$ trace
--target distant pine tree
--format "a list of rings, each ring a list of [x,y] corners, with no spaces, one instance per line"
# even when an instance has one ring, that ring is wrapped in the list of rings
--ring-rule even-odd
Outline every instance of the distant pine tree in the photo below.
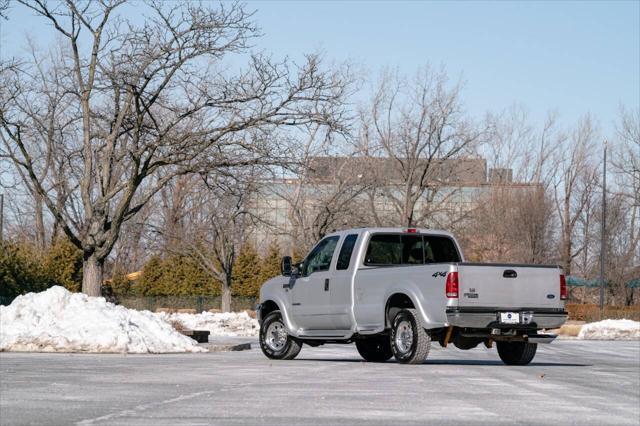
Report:
[[[277,242],[272,242],[269,247],[266,254],[263,258],[261,263],[260,274],[260,285],[271,278],[275,277],[281,274],[281,270],[280,267],[281,263],[282,253],[281,249]]]
[[[82,276],[82,261],[83,263],[82,251],[75,246],[66,238],[59,238],[47,251],[44,258],[43,265],[45,271],[55,285],[60,285],[73,292],[78,292],[81,290]]]
[[[242,248],[236,259],[233,270],[232,285],[232,294],[236,296],[253,297],[257,297],[261,283],[260,280],[261,265],[259,256],[255,248],[252,244],[247,243]]]
[[[144,265],[140,279],[132,288],[136,293],[146,296],[175,296],[210,295],[216,296],[220,294],[220,284],[213,279],[203,268],[192,259],[185,256],[176,255],[163,259],[155,255]]]
[[[10,303],[16,296],[30,292],[40,292],[55,284],[42,265],[41,253],[28,243],[12,242],[0,242],[0,300],[4,303]]]
[[[114,295],[117,298],[129,296],[132,291],[131,281],[129,280],[124,272],[120,270],[116,270],[112,275],[111,281],[110,285]],[[103,289],[105,286],[103,284]]]
[[[162,280],[163,276],[163,270],[164,264],[162,259],[158,256],[152,256],[143,267],[141,276],[135,286],[138,294],[146,296],[157,295],[159,291],[159,284]]]

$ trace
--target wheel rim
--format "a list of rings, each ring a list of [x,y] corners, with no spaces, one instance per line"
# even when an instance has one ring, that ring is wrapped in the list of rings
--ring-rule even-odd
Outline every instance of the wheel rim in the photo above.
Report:
[[[279,351],[283,349],[286,343],[288,336],[284,327],[283,323],[279,321],[273,321],[268,327],[265,334],[265,343],[271,350],[275,351]]]
[[[413,331],[412,324],[408,321],[404,320],[399,323],[396,328],[395,341],[395,345],[397,349],[401,354],[405,354],[410,352],[413,342]]]

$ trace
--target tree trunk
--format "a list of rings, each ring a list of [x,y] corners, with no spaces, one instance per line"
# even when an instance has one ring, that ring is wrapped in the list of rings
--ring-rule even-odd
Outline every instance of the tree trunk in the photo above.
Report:
[[[101,287],[103,279],[103,274],[104,260],[99,260],[94,252],[90,255],[85,255],[83,261],[83,271],[82,292],[90,296],[98,297],[101,296]]]
[[[222,288],[221,309],[224,312],[231,312],[231,284],[230,280],[227,280],[227,282],[223,284]]]
[[[562,249],[562,262],[564,271],[563,271],[566,276],[571,275],[571,265],[572,261],[571,257],[572,251],[571,233],[570,230],[564,230],[563,234],[564,234],[563,238]]]
[[[45,248],[46,244],[45,229],[43,215],[43,199],[41,195],[36,191],[34,192],[35,226],[35,236],[36,246],[38,250],[43,251]]]

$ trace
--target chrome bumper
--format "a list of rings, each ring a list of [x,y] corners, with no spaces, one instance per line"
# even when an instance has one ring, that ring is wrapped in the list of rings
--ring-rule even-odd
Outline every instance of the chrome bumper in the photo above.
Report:
[[[467,328],[527,328],[548,329],[557,328],[566,322],[568,316],[566,311],[562,310],[545,310],[529,308],[520,308],[516,309],[512,308],[497,309],[493,308],[447,308],[447,322],[452,326]],[[532,314],[529,322],[516,324],[501,324],[499,321],[499,312],[516,312]]]

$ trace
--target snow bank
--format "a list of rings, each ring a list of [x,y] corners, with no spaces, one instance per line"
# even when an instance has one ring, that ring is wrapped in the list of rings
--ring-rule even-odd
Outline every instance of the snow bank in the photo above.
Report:
[[[133,310],[107,302],[102,297],[89,297],[80,293],[72,293],[61,287],[57,286],[40,293],[31,293],[18,297],[8,306],[0,306],[0,351],[71,352],[169,353],[178,352],[199,352],[206,351],[193,340],[177,332],[172,326],[151,312]]]
[[[212,336],[224,336],[253,337],[258,335],[259,327],[257,320],[250,317],[246,312],[234,313],[217,313],[203,312],[199,314],[174,313],[169,314],[162,312],[156,313],[161,319],[170,323],[179,328],[194,330],[209,330]]]
[[[640,322],[631,320],[614,320],[609,319],[598,322],[590,323],[583,325],[578,335],[578,339],[591,340],[640,340]]]

